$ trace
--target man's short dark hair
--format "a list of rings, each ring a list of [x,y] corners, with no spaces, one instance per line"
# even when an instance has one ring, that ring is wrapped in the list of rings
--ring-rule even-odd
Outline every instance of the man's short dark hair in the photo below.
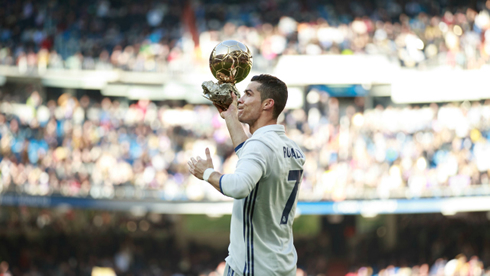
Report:
[[[262,102],[267,99],[270,98],[274,100],[273,116],[275,120],[284,109],[288,98],[288,93],[286,84],[282,81],[276,77],[266,74],[257,75],[252,77],[251,81],[259,82],[261,84],[257,89],[261,94],[261,100]]]

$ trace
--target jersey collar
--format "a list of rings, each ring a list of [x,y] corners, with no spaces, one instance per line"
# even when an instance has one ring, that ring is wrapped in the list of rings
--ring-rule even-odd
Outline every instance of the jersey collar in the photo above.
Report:
[[[281,132],[285,132],[285,128],[283,125],[275,124],[274,125],[270,125],[264,126],[258,129],[254,132],[252,136],[260,135],[261,134],[270,131]]]

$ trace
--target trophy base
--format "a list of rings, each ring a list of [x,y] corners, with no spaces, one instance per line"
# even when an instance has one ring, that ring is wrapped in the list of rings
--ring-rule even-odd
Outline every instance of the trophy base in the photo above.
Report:
[[[211,101],[218,107],[223,110],[227,110],[229,106],[233,101],[231,93],[235,93],[235,94],[239,99],[241,96],[236,86],[232,83],[216,83],[212,81],[206,81],[202,83],[203,93],[203,97]]]

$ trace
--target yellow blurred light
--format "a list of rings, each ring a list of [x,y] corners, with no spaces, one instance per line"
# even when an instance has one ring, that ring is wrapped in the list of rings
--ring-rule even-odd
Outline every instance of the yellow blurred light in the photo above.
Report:
[[[65,148],[63,147],[58,147],[55,151],[55,155],[57,159],[58,160],[62,160],[66,158],[67,156],[67,152]]]
[[[427,162],[424,157],[420,157],[416,162],[416,165],[418,169],[422,171],[426,169],[427,167]]]
[[[490,43],[487,43],[484,48],[486,54],[489,55],[490,55]]]
[[[116,276],[116,275],[115,271],[111,268],[105,267],[93,267],[92,271],[91,276]]]
[[[454,25],[453,28],[454,35],[455,33],[457,36],[461,36],[463,32],[462,28],[458,25]]]
[[[401,176],[401,168],[397,165],[393,165],[389,170],[389,172],[390,176],[394,176],[399,177]]]
[[[477,129],[472,129],[470,133],[470,137],[472,141],[472,142],[476,142],[480,140],[482,136],[479,130]]]
[[[427,56],[429,57],[433,57],[437,55],[438,51],[437,46],[436,46],[433,44],[429,44],[426,49],[425,51]]]
[[[364,117],[361,113],[357,113],[353,116],[352,121],[352,122],[355,126],[360,127],[363,125],[365,120],[364,121]]]

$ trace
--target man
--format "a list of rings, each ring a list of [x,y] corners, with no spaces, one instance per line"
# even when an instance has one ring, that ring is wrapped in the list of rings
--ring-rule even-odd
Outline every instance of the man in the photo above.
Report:
[[[239,101],[233,93],[233,102],[227,110],[218,109],[225,120],[238,158],[235,174],[224,174],[214,171],[209,149],[205,149],[206,159],[192,158],[188,163],[190,172],[196,177],[207,181],[224,195],[235,198],[232,210],[229,255],[226,259],[225,275],[262,276],[296,276],[297,255],[293,243],[292,225],[295,213],[298,187],[301,181],[305,159],[300,147],[286,136],[284,126],[277,124],[277,118],[285,107],[288,95],[286,84],[274,76],[267,75],[254,76]],[[248,138],[240,123],[248,124],[252,136]]]

